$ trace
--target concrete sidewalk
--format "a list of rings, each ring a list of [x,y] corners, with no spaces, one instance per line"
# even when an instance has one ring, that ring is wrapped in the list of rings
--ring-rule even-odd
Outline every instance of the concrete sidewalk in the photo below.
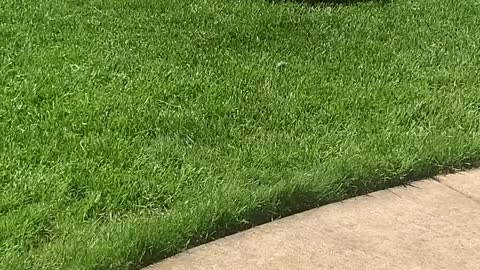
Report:
[[[230,269],[263,269],[267,270],[288,269],[429,269],[480,269],[480,169],[416,182],[412,186],[395,188],[328,205],[263,225],[190,250],[152,266],[148,270],[187,269],[221,270]]]

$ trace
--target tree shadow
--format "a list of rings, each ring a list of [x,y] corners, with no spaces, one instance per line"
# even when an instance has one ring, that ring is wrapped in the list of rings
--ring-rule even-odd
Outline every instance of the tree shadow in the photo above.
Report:
[[[271,2],[295,3],[302,4],[310,6],[322,5],[333,6],[345,6],[358,4],[363,3],[375,3],[384,5],[390,3],[394,0],[282,0],[280,1],[273,1]]]

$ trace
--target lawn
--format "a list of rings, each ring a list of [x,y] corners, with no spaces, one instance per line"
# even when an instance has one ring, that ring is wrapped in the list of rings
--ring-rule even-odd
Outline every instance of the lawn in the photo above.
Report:
[[[0,269],[134,269],[199,244],[242,229],[319,205],[432,175],[444,170],[469,167],[480,160],[480,5],[477,0],[403,0],[316,4],[280,3],[264,0],[2,0],[0,7]]]

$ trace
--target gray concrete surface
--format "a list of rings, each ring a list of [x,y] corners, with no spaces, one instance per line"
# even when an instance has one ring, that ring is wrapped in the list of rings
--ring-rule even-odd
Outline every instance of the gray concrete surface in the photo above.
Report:
[[[184,269],[213,270],[240,269],[244,270],[337,269],[432,269],[480,269],[480,169],[416,182],[411,186],[395,188],[328,205],[266,224],[219,240],[193,249],[149,267],[148,270],[175,270]]]

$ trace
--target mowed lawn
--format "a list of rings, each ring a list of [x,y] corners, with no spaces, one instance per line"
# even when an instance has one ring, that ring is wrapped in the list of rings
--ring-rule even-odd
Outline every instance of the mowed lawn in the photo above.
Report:
[[[471,166],[480,160],[480,3],[476,0],[403,0],[304,5],[295,2],[279,3],[261,0],[2,0],[0,7],[0,269],[134,269],[207,241],[279,217],[337,200],[432,175],[440,171]]]

